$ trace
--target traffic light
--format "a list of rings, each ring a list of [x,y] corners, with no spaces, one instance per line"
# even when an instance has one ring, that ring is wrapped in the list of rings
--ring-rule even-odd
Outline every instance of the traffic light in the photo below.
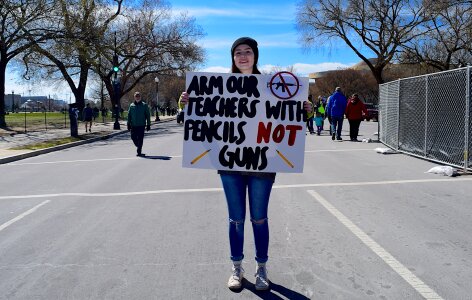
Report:
[[[114,73],[118,73],[119,70],[118,57],[116,54],[113,57],[113,69],[112,69]]]

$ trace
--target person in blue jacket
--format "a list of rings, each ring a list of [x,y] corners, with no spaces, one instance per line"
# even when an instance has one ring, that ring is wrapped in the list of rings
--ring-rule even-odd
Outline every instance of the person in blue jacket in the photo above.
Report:
[[[328,113],[331,117],[332,136],[332,140],[342,140],[341,135],[342,128],[343,124],[344,114],[347,104],[347,99],[342,92],[340,87],[336,87],[335,92],[330,96],[330,100],[328,104],[328,110],[327,108]]]

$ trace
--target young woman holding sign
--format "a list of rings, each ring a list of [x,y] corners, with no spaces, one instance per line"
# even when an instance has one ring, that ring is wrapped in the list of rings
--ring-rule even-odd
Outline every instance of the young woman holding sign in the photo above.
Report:
[[[268,258],[269,234],[268,219],[267,215],[270,195],[276,174],[272,173],[237,171],[223,171],[221,170],[217,172],[220,174],[226,198],[229,216],[229,234],[231,258],[233,264],[232,273],[228,281],[228,287],[231,289],[241,289],[244,272],[242,267],[244,235],[244,224],[246,216],[246,190],[249,196],[249,208],[255,242],[257,267],[255,276],[256,280],[255,286],[256,290],[267,290],[269,287],[269,282],[267,274],[266,265]],[[236,40],[231,47],[232,64],[231,73],[254,74],[261,74],[257,67],[259,54],[257,42],[253,39],[248,37],[243,37]],[[181,103],[187,104],[189,96],[185,91],[181,96]],[[306,101],[304,107],[307,111],[311,111],[311,105]]]

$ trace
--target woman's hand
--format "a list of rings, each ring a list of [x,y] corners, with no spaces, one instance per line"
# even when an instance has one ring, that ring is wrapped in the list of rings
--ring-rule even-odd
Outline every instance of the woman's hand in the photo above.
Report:
[[[311,103],[309,101],[305,101],[304,104],[304,108],[307,112],[311,112],[313,111],[313,107]]]
[[[189,94],[186,92],[182,92],[180,102],[185,105],[188,104],[189,100]]]

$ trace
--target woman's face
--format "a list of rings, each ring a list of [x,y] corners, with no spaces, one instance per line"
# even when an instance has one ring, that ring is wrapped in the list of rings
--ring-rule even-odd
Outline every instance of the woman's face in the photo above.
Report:
[[[245,44],[241,44],[235,48],[234,55],[234,61],[237,68],[244,74],[252,74],[254,64],[255,56],[253,51],[251,47]]]

